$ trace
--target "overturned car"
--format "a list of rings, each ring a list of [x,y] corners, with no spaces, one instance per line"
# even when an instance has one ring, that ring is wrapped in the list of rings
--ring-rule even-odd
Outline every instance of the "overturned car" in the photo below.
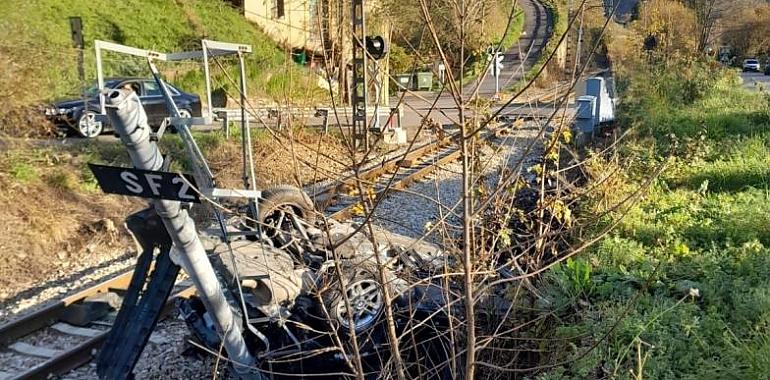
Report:
[[[135,169],[124,168],[119,177],[127,182],[129,190],[142,189],[139,178],[146,178],[151,207],[127,217],[126,224],[142,247],[129,290],[98,360],[97,371],[101,379],[128,379],[173,290],[180,268],[184,270],[195,286],[196,295],[180,302],[178,306],[198,345],[204,351],[225,357],[237,378],[254,379],[309,376],[387,378],[396,370],[410,377],[452,379],[449,369],[452,358],[446,337],[452,308],[447,300],[452,286],[437,280],[450,264],[439,248],[365,225],[327,220],[314,210],[313,203],[300,189],[284,186],[263,191],[218,189],[187,127],[182,123],[179,131],[196,171],[191,179],[168,171],[169,160],[160,153],[156,142],[160,137],[149,126],[140,99],[133,93],[116,89],[108,94],[108,115],[132,159]],[[184,122],[174,104],[169,89],[153,69],[172,116]],[[189,212],[201,208],[209,213],[195,222]],[[249,168],[244,164],[245,187],[249,189]],[[166,191],[164,179],[182,190]],[[393,358],[408,364],[394,369]],[[244,149],[244,162],[250,162],[250,149]],[[203,200],[211,204],[194,205]],[[198,195],[189,197],[192,188]]]

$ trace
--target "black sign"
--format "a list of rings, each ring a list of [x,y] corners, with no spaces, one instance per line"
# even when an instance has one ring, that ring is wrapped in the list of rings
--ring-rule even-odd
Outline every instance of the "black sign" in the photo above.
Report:
[[[108,193],[149,198],[201,203],[196,189],[197,187],[193,177],[187,174],[181,175],[177,173],[144,170],[132,168],[116,167],[93,164],[88,164],[103,191]]]
[[[84,49],[84,42],[82,26],[82,21],[80,17],[69,17],[70,26],[71,30],[71,35],[74,47],[80,49]]]

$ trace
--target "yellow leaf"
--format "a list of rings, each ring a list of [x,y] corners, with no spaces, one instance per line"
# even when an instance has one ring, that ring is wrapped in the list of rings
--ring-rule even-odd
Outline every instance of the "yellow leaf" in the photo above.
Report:
[[[359,202],[360,203],[356,203],[351,209],[351,214],[355,215],[356,216],[365,216],[365,210],[362,204]]]

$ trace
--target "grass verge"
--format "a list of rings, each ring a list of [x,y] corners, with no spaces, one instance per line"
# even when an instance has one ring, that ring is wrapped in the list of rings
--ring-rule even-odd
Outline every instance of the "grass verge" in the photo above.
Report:
[[[624,94],[625,103],[619,113],[621,127],[634,129],[634,135],[622,144],[616,157],[593,165],[592,172],[598,176],[622,166],[623,179],[606,184],[584,211],[596,216],[609,211],[596,227],[597,231],[619,217],[619,211],[606,210],[606,205],[629,194],[662,162],[668,166],[641,201],[629,209],[624,219],[588,253],[550,273],[544,282],[547,303],[555,311],[547,351],[553,353],[548,362],[568,362],[539,375],[539,379],[625,378],[680,379],[761,379],[770,369],[770,227],[770,101],[766,96],[741,89],[734,73],[692,62],[683,64],[685,75],[659,75],[652,69],[637,70]]]
[[[23,104],[56,98],[79,92],[81,85],[77,76],[77,54],[70,37],[69,16],[82,17],[85,44],[84,53],[86,78],[90,81],[96,77],[93,41],[97,39],[165,52],[200,49],[200,38],[251,44],[254,52],[246,55],[250,94],[282,100],[285,96],[305,98],[318,94],[315,78],[304,69],[292,63],[288,55],[254,25],[250,23],[225,1],[193,0],[160,1],[142,0],[118,3],[106,0],[77,0],[64,2],[56,0],[41,0],[29,2],[1,2],[0,7],[0,31],[4,37],[0,47],[0,66],[6,74],[0,74],[0,95],[8,95],[15,103]],[[171,81],[187,91],[201,93],[204,86],[200,63],[191,61],[177,64],[158,64]],[[147,76],[149,72],[146,60],[105,52],[104,72],[109,76]],[[212,71],[215,87],[234,92],[237,86],[229,81],[217,65],[212,63]],[[237,78],[237,67],[232,59],[226,59],[223,64],[228,73]]]

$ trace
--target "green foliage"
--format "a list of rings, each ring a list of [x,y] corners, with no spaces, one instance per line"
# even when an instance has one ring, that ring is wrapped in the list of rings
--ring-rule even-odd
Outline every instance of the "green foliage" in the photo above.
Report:
[[[392,44],[389,51],[388,56],[390,67],[390,71],[395,74],[406,73],[411,73],[414,69],[415,61],[411,54],[409,54],[405,48],[397,44]]]
[[[542,379],[632,378],[631,372],[641,364],[644,379],[702,379],[707,378],[764,379],[770,367],[770,209],[770,124],[767,97],[740,89],[734,74],[697,61],[683,62],[682,70],[665,70],[655,65],[638,67],[627,80],[619,120],[624,128],[634,127],[634,134],[618,148],[625,167],[627,185],[616,187],[627,193],[649,176],[650,168],[667,161],[668,168],[639,203],[632,207],[616,229],[581,258],[556,268],[548,277],[548,295],[569,307],[548,309],[559,317],[554,337],[563,338],[559,331],[581,331],[585,336],[552,343],[547,350],[561,353],[555,361],[581,358],[540,375]],[[596,226],[597,231],[619,215],[609,215]],[[594,208],[603,200],[596,198]],[[594,343],[596,348],[585,354]]]
[[[463,75],[477,74],[479,67],[486,63],[486,50],[490,45],[501,43],[503,50],[513,46],[520,36],[524,23],[524,15],[518,7],[514,10],[514,0],[495,1],[491,0],[475,0],[466,4],[464,28],[460,26],[457,4],[439,1],[427,2],[428,11],[442,49],[457,78],[461,62],[464,66],[462,71]],[[423,16],[419,2],[411,0],[383,0],[381,9],[383,16],[393,23],[392,45],[390,54],[391,72],[397,74],[411,72],[415,66],[420,71],[440,58]],[[509,26],[508,21],[513,9],[513,17]],[[461,60],[461,50],[464,55]]]
[[[294,66],[284,53],[254,25],[250,23],[236,10],[223,1],[189,0],[183,2],[142,0],[127,2],[117,2],[106,0],[78,0],[65,2],[58,0],[41,0],[28,2],[7,1],[0,3],[0,29],[5,39],[0,45],[0,52],[7,54],[17,65],[32,60],[38,63],[32,73],[25,73],[26,77],[17,80],[35,80],[34,92],[24,94],[27,101],[55,98],[80,92],[81,85],[77,79],[76,50],[72,48],[68,16],[82,16],[84,29],[86,77],[92,80],[96,77],[93,41],[98,39],[165,52],[200,49],[200,39],[204,38],[249,44],[253,46],[253,53],[246,55],[250,93],[265,96],[284,96],[286,84],[268,86],[272,73],[292,72],[294,80],[307,76],[307,72]],[[203,91],[203,78],[199,62],[188,62],[173,64],[159,64],[171,81],[187,91],[199,93]],[[111,53],[104,53],[104,69],[107,76],[150,75],[145,60]],[[211,64],[215,88],[223,88],[232,92],[237,88],[218,67],[215,62]],[[297,80],[293,94],[315,95],[315,82]],[[237,68],[234,60],[220,60],[231,77],[237,80]]]
[[[28,183],[33,181],[39,178],[39,173],[37,169],[32,165],[26,162],[16,161],[11,163],[10,173],[13,178],[20,183]]]
[[[493,31],[491,39],[491,44],[500,45],[503,51],[511,49],[518,41],[523,30],[524,24],[524,14],[521,8],[517,7],[515,10],[514,17],[507,29],[503,27],[498,30]],[[513,5],[513,1],[507,0],[503,2],[506,6],[502,9],[510,9]]]
[[[591,264],[581,258],[575,259],[569,258],[566,262],[557,264],[550,273],[554,282],[558,286],[555,290],[556,294],[552,294],[556,299],[574,301],[580,297],[587,298],[594,292],[594,285],[592,277],[592,268]]]

